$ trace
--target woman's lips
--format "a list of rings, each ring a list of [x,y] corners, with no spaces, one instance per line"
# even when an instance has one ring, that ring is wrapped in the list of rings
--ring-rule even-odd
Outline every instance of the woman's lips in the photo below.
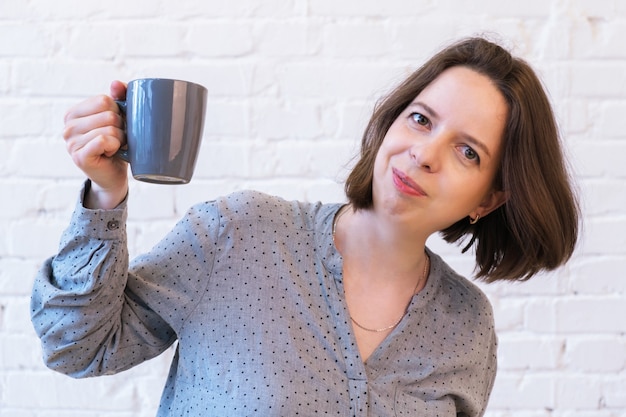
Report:
[[[423,189],[409,177],[399,170],[395,168],[392,169],[393,175],[393,181],[396,187],[401,191],[407,194],[418,196],[425,196],[427,195]]]

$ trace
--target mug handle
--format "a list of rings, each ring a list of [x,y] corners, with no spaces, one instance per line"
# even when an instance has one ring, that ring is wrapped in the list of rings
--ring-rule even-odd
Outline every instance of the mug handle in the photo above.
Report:
[[[129,158],[128,149],[124,149],[120,148],[116,153],[115,156],[119,157],[123,160],[128,163],[130,162]],[[126,117],[127,106],[127,102],[124,100],[115,100],[115,101],[119,108],[121,113],[124,118]]]

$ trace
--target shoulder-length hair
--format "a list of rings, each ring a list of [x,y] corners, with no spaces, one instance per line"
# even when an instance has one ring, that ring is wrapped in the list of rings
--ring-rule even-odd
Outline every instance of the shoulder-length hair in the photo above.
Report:
[[[360,158],[348,176],[345,186],[347,198],[356,209],[370,209],[373,204],[372,187],[374,162],[379,148],[390,126],[423,89],[436,79],[444,70],[456,66],[464,66],[490,78],[508,103],[508,114],[504,132],[501,164],[494,180],[494,188],[506,192],[507,202],[474,225],[465,217],[440,232],[446,241],[461,244],[467,237],[471,237],[463,252],[474,246],[477,265],[476,277],[488,282],[499,280],[526,280],[542,270],[552,270],[565,263],[572,256],[578,236],[579,209],[564,159],[557,124],[548,98],[541,82],[533,70],[524,60],[514,57],[502,47],[482,38],[468,38],[449,46],[435,55],[378,103],[362,137]]]

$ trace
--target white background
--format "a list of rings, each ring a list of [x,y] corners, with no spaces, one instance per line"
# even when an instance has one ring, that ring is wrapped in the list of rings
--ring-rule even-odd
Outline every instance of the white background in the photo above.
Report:
[[[129,233],[132,255],[144,250],[156,242],[191,204],[242,188],[254,188],[286,197],[329,202],[343,200],[342,183],[375,101],[440,47],[461,36],[486,33],[532,63],[544,81],[553,100],[584,208],[584,231],[575,256],[567,267],[522,284],[482,285],[494,305],[499,341],[499,371],[487,417],[626,417],[626,2],[619,0],[481,0],[134,0],[1,0],[0,13],[0,417],[129,417],[154,415],[172,352],[118,376],[76,381],[46,369],[29,318],[29,296],[34,274],[43,260],[54,253],[75,201],[83,177],[69,159],[60,136],[65,109],[90,95],[107,93],[110,80],[157,76],[193,80],[208,86],[209,99],[203,146],[193,182],[184,186],[161,186],[131,182]],[[472,273],[472,258],[460,255],[458,248],[433,239],[429,245],[466,276]]]

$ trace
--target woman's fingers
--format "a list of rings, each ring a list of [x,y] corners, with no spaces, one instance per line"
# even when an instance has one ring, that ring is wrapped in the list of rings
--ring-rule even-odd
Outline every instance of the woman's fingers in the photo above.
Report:
[[[120,81],[116,80],[111,83],[110,88],[110,96],[116,100],[124,100],[126,96],[127,85],[124,83]]]
[[[120,108],[114,99],[124,99],[126,92],[126,86],[120,82],[112,82],[111,87],[111,96],[101,95],[87,99],[69,109],[65,116],[65,124],[63,135],[67,150],[76,166],[84,172],[92,181],[92,191],[86,197],[85,203],[87,207],[96,208],[113,208],[123,199],[127,190],[127,164],[122,158],[114,156],[120,147],[125,144],[124,119],[120,112]],[[98,190],[97,194],[93,190]]]
[[[98,113],[109,111],[120,114],[120,111],[118,106],[114,99],[106,95],[99,95],[87,99],[70,108],[67,112],[64,119],[65,123],[69,121]]]
[[[99,128],[93,129],[81,135],[72,135],[66,142],[67,151],[72,155],[80,153],[81,155],[86,151],[90,151],[93,157],[103,156],[108,157],[114,155],[123,144],[122,140],[124,133],[122,129],[112,126],[104,126]]]
[[[124,121],[121,115],[114,111],[106,110],[98,113],[89,114],[79,117],[72,116],[66,121],[63,133],[63,137],[66,141],[71,139],[75,136],[85,135],[91,131],[107,127],[115,128],[121,131],[124,126]],[[119,138],[123,140],[123,131]]]

